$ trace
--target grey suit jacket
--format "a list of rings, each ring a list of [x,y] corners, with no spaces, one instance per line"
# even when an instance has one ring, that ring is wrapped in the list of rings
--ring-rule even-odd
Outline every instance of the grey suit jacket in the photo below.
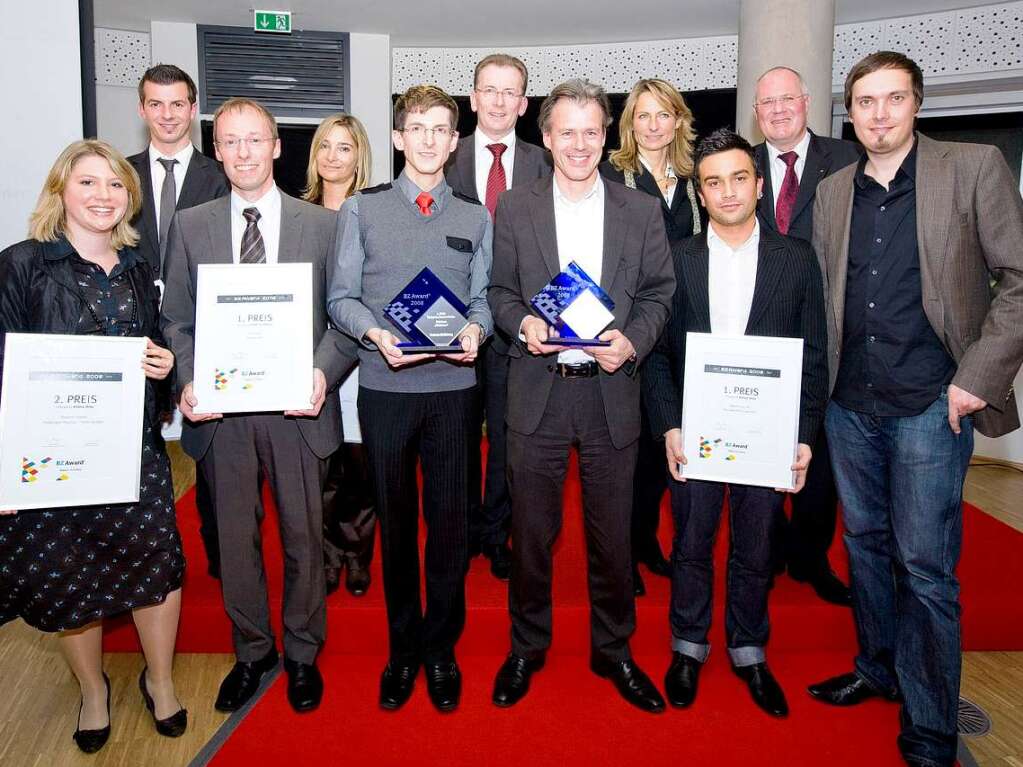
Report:
[[[810,241],[812,236],[814,198],[820,182],[838,170],[858,160],[862,151],[859,145],[849,141],[819,136],[811,131],[809,145],[800,184],[787,235]],[[776,202],[774,197],[772,174],[777,169],[772,167],[766,143],[759,143],[754,149],[764,180],[763,195],[758,204],[758,216],[765,227],[774,232],[778,232],[775,212]]]
[[[324,459],[335,451],[341,442],[339,399],[329,394],[337,389],[342,378],[357,362],[355,343],[329,325],[326,309],[326,290],[332,276],[336,212],[282,194],[279,263],[313,263],[313,326],[314,366],[322,370],[327,382],[328,395],[318,417],[297,419],[300,432],[313,453]],[[193,380],[195,303],[198,264],[233,264],[230,207],[232,199],[228,196],[176,213],[169,232],[166,259],[166,286],[161,315],[161,327],[176,359],[177,393]],[[202,459],[208,448],[220,421],[193,424],[185,419],[181,446],[196,460]]]
[[[979,432],[995,438],[1020,426],[1012,383],[1023,360],[1023,205],[1018,188],[1000,152],[994,146],[935,141],[917,133],[916,212],[923,308],[932,328],[958,366],[952,383],[989,403],[987,407],[974,415]],[[818,188],[814,214],[813,244],[819,259],[825,288],[829,343],[829,392],[833,390],[841,357],[849,241],[856,168],[855,163],[828,178]]]
[[[602,270],[600,284],[615,303],[612,329],[618,329],[634,344],[637,362],[625,364],[611,376],[601,372],[599,379],[611,441],[619,449],[638,439],[640,428],[640,387],[638,368],[654,346],[666,321],[676,284],[660,204],[654,197],[604,179],[605,192]],[[500,197],[495,218],[494,257],[489,300],[496,323],[511,339],[507,411],[507,426],[523,434],[533,434],[543,416],[555,375],[556,355],[533,356],[517,337],[522,319],[533,312],[529,300],[560,272],[553,198],[552,175],[523,187],[513,188]]]
[[[230,186],[219,163],[203,154],[199,149],[195,148],[188,166],[176,204],[176,210],[183,210],[228,195],[230,191]],[[149,147],[144,151],[127,158],[140,176],[142,196],[142,208],[133,223],[140,235],[138,249],[148,260],[156,276],[163,277],[160,259],[159,237],[152,182]]]

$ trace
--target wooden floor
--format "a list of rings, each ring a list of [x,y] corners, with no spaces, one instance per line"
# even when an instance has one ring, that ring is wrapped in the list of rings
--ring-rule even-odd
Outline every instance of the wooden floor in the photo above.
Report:
[[[226,720],[211,707],[220,681],[233,662],[233,656],[216,654],[181,654],[174,662],[178,697],[189,710],[189,729],[183,738],[170,739],[157,736],[136,685],[144,661],[139,654],[107,654],[104,666],[112,684],[113,731],[107,746],[94,756],[81,754],[71,740],[78,712],[78,689],[60,654],[55,637],[37,632],[19,621],[0,628],[0,765],[7,767],[75,767],[79,765],[94,767],[185,767]],[[963,655],[962,694],[990,714],[994,725],[988,735],[966,741],[980,767],[1023,767],[1023,652],[974,652]],[[1023,532],[1023,472],[1006,466],[974,466],[968,473],[964,499]],[[181,495],[194,481],[194,468],[173,443],[171,448],[176,494]]]

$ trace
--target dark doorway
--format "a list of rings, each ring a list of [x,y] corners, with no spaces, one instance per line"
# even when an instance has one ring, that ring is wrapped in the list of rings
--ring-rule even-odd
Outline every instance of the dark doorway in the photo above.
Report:
[[[281,156],[274,162],[274,179],[279,189],[292,196],[301,197],[306,184],[306,172],[311,144],[317,125],[303,125],[278,125],[278,131],[281,142]],[[212,129],[212,121],[204,120],[201,125],[203,154],[215,158]]]

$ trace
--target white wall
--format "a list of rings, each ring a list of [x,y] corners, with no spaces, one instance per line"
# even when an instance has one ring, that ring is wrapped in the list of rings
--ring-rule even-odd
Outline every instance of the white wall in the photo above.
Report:
[[[196,83],[199,79],[199,73],[196,24],[171,22],[153,21],[150,29],[151,45],[151,64],[163,63],[176,65],[190,75]],[[198,118],[193,124],[191,133],[192,143],[197,146],[201,145],[201,131]]]
[[[113,85],[96,84],[97,137],[111,144],[126,156],[137,153],[143,149],[148,142],[148,133],[144,124],[137,114],[138,97],[136,88]]]
[[[392,120],[391,95],[391,48],[389,35],[350,33],[351,106],[350,110],[364,125],[369,135],[373,162],[372,184],[377,184],[391,180],[392,166],[391,124]]]
[[[45,0],[41,2],[5,4],[0,33],[0,71],[4,72],[4,119],[0,121],[0,143],[5,149],[0,155],[0,249],[26,238],[28,217],[33,209],[46,175],[60,151],[71,141],[82,138],[81,71],[77,0]]]

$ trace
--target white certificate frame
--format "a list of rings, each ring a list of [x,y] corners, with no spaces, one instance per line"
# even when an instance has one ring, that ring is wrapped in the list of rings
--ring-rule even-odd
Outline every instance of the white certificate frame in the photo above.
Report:
[[[683,392],[683,453],[688,461],[681,469],[686,478],[793,490],[795,478],[791,466],[796,456],[802,383],[803,339],[695,333],[687,334]]]
[[[35,334],[6,333],[2,396],[0,400],[0,510],[58,508],[138,502],[145,403],[145,377],[142,366],[147,339],[88,335]]]
[[[310,409],[313,383],[312,300],[312,263],[287,263],[283,264],[202,264],[197,267],[195,346],[192,388],[198,403],[194,409],[197,414],[222,413],[275,412]]]

